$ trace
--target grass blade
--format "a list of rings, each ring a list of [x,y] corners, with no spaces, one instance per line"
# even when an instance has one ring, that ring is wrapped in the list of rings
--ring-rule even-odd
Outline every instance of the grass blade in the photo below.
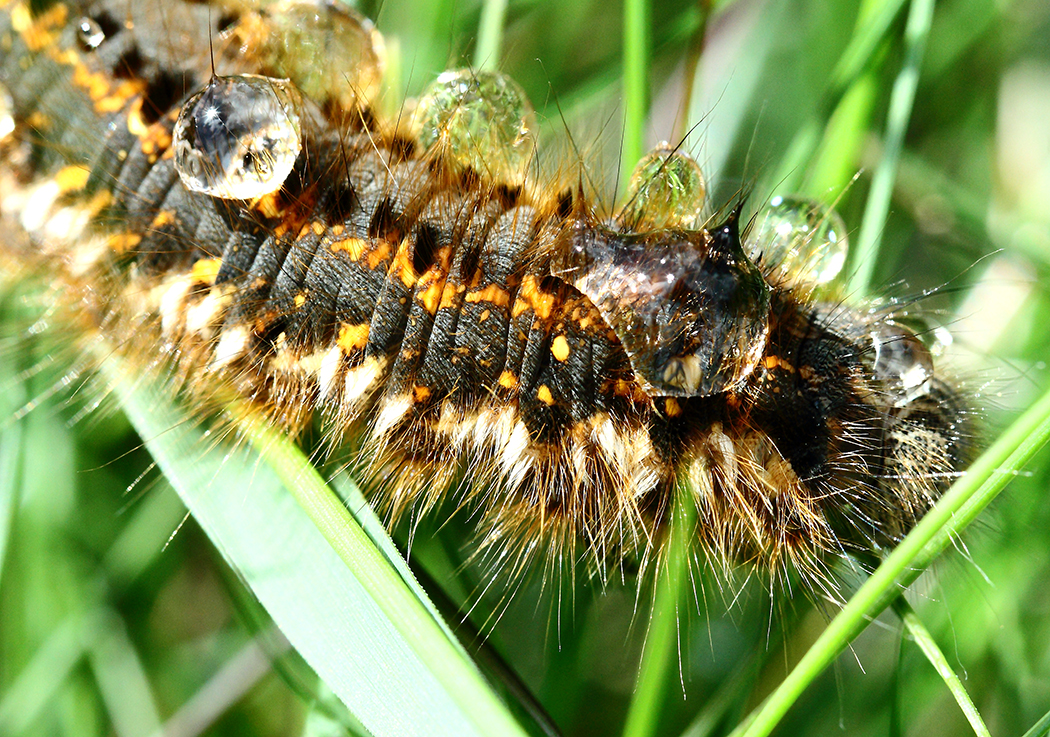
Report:
[[[649,103],[649,92],[648,77],[650,66],[650,50],[649,9],[648,0],[626,0],[624,5],[623,76],[623,87],[625,122],[620,171],[620,190],[624,189],[630,175],[643,154],[644,129]]]
[[[239,427],[256,451],[242,444],[232,448],[196,427],[154,386],[129,387],[117,361],[103,363],[103,374],[112,381],[127,414],[160,467],[212,540],[244,579],[289,640],[360,721],[375,735],[515,735],[523,732],[460,649],[401,578],[296,446],[257,417],[243,417]]]
[[[851,250],[853,265],[849,285],[851,292],[859,296],[866,294],[872,278],[881,240],[881,236],[889,210],[899,159],[915,98],[926,43],[933,17],[934,0],[912,0],[905,32],[905,61],[892,89],[883,154],[873,177],[871,188],[866,204],[856,248]]]
[[[898,614],[905,626],[928,660],[945,682],[978,737],[991,737],[987,727],[964,687],[931,634],[912,607],[902,596],[897,598],[893,604],[894,611]]]

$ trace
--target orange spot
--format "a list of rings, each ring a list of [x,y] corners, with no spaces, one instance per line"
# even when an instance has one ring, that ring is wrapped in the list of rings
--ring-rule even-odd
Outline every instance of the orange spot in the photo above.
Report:
[[[479,317],[479,322],[483,322],[487,320],[490,316],[490,310],[485,309]]]
[[[766,369],[770,371],[777,368],[780,368],[789,372],[794,373],[796,369],[794,366],[777,356],[770,355],[764,358],[763,363]]]
[[[337,345],[346,353],[363,350],[367,344],[370,327],[368,323],[355,324],[357,325],[341,324],[337,340]]]
[[[665,414],[669,417],[677,417],[681,415],[683,411],[681,406],[675,398],[667,398],[665,401]]]
[[[66,193],[82,189],[87,183],[90,173],[88,168],[76,165],[71,165],[63,168],[56,174],[55,180],[58,185],[61,192]]]
[[[157,213],[151,224],[151,228],[159,230],[175,222],[175,214],[171,211],[162,210]]]
[[[320,236],[324,235],[325,231],[325,224],[319,221],[314,221],[310,226],[312,230],[315,235]]]
[[[142,112],[142,107],[144,98],[137,98],[130,106],[127,117],[127,127],[129,132],[138,139],[142,140],[145,139],[149,132],[149,127],[145,121]]]
[[[305,293],[301,292],[294,297],[294,303],[296,308],[301,308],[305,303],[307,298]]]
[[[552,406],[554,402],[554,399],[550,389],[547,385],[543,384],[537,389],[536,396],[538,400],[548,406]]]
[[[402,282],[405,286],[410,288],[414,286],[418,278],[413,268],[411,258],[409,252],[409,241],[403,240],[399,246],[395,255],[391,269],[391,273],[399,277]]]
[[[505,388],[510,389],[515,389],[518,385],[518,381],[515,375],[511,371],[504,370],[499,377],[498,383]]]
[[[27,3],[21,3],[12,10],[11,17],[13,28],[21,34],[27,47],[31,51],[38,51],[51,45],[57,41],[62,27],[66,24],[68,9],[64,4],[55,5],[45,13],[35,18],[31,14]]]
[[[358,261],[364,252],[367,244],[364,240],[357,238],[347,238],[334,241],[329,245],[329,249],[334,252],[343,252],[347,253],[351,261]]]
[[[504,308],[509,304],[510,296],[508,292],[500,286],[493,284],[480,289],[469,292],[466,296],[466,301],[471,303],[484,302],[488,302],[499,308]]]
[[[545,320],[549,318],[554,307],[555,299],[554,295],[543,292],[540,288],[539,280],[533,275],[527,275],[523,278],[518,301],[515,305],[515,310],[519,309],[518,304],[523,300],[527,303],[527,307],[531,307],[539,318]]]
[[[385,240],[379,240],[371,251],[366,255],[366,263],[370,271],[377,269],[380,264],[390,259],[391,251],[391,244]]]
[[[553,339],[550,349],[555,359],[561,362],[566,361],[570,353],[570,347],[564,335],[558,335]]]
[[[420,403],[426,402],[431,397],[431,391],[429,388],[421,386],[415,386],[413,389],[413,398],[415,402]]]
[[[191,280],[197,282],[212,285],[214,284],[222,262],[220,258],[210,258],[196,261],[193,265],[191,273]]]
[[[141,235],[129,233],[113,234],[108,240],[108,245],[110,249],[119,254],[125,253],[138,245],[142,239]]]
[[[416,299],[424,308],[430,314],[435,314],[437,310],[443,291],[443,284],[435,281],[427,286],[424,290],[417,294]]]

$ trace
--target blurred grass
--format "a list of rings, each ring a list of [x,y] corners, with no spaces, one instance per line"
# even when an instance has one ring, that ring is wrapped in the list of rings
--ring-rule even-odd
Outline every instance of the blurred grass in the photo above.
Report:
[[[129,672],[143,674],[158,719],[169,719],[268,627],[191,518],[182,525],[179,501],[155,471],[136,483],[151,462],[122,416],[106,410],[68,427],[80,403],[92,401],[86,389],[68,403],[61,396],[0,430],[0,523],[0,702],[15,703],[21,735],[132,734],[151,718],[135,688],[117,692],[107,684]],[[956,342],[948,360],[971,391],[989,439],[1045,389],[1050,329],[1050,295],[1040,288],[1050,267],[1050,149],[1041,102],[1050,99],[1050,11],[1041,0],[956,0],[937,3],[910,119],[904,127],[899,168],[871,277],[872,293],[904,297],[948,285],[914,309],[954,329]],[[752,208],[785,185],[837,203],[853,235],[858,234],[873,173],[885,159],[883,137],[894,81],[906,58],[903,13],[886,3],[864,3],[869,22],[858,22],[861,2],[751,3],[717,3],[689,106],[699,142],[692,151],[709,170],[715,205],[748,188]],[[992,509],[912,590],[911,603],[994,735],[1022,734],[1045,715],[1050,698],[1050,506],[1046,502],[1048,468],[1043,460],[1015,478]],[[513,668],[566,735],[608,735],[622,732],[652,603],[629,580],[601,585],[577,577],[556,588],[530,580],[509,605],[484,597],[470,615],[475,626],[499,617],[486,642]],[[779,683],[835,613],[749,583],[740,594],[701,571],[685,592],[663,688],[652,691],[648,734],[726,734]],[[620,178],[623,8],[593,1],[561,3],[527,0],[507,3],[499,64],[527,90],[546,125],[543,135],[563,167],[573,148],[565,144],[566,125],[608,198]],[[905,735],[964,735],[970,728],[946,687],[891,615],[885,615],[803,693],[774,734],[883,735],[894,725]],[[439,71],[477,58],[481,3],[390,2],[362,8],[401,49],[400,85],[415,94]],[[208,735],[271,735],[339,733],[336,707],[311,705],[313,685],[292,654],[221,713]],[[651,6],[653,116],[643,128],[647,145],[673,136],[686,84],[677,70],[702,22],[701,5],[668,1]],[[5,414],[24,397],[42,396],[62,374],[60,340],[26,341],[18,299],[5,301],[4,386]],[[412,559],[459,602],[474,602],[482,574],[465,563],[470,520],[456,516],[440,529],[436,519],[415,535]],[[887,14],[888,39],[872,31]],[[14,382],[11,377],[41,364],[44,369]],[[9,537],[4,537],[4,510],[12,510]],[[802,157],[791,144],[809,136]]]

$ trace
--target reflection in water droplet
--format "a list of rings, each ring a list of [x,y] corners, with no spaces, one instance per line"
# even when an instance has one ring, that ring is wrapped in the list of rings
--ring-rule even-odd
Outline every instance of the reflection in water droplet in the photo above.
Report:
[[[251,46],[253,54],[270,74],[291,79],[304,96],[321,104],[330,100],[347,110],[359,104],[366,104],[379,93],[385,62],[385,48],[382,36],[368,19],[341,3],[330,0],[284,0],[246,16],[225,35],[239,37],[241,41],[237,46]]]
[[[184,104],[173,132],[175,164],[183,182],[188,189],[227,199],[253,199],[278,190],[292,169],[302,147],[302,139],[298,93],[287,81],[252,75],[217,77]]]
[[[419,140],[424,149],[439,151],[450,164],[471,168],[495,181],[517,186],[524,182],[534,152],[536,136],[533,109],[521,87],[511,79],[499,73],[465,69],[443,73],[427,89],[417,106],[415,117]]]
[[[874,352],[874,372],[876,377],[886,383],[888,390],[900,396],[903,403],[909,402],[929,392],[929,380],[933,374],[933,359],[929,350],[910,330],[891,323],[885,323],[870,335]]]
[[[840,273],[845,263],[848,247],[845,225],[840,217],[833,209],[813,200],[796,197],[775,196],[760,216],[746,244],[749,256],[767,268],[773,268],[773,277],[801,286],[817,286],[829,283]]]
[[[13,103],[12,99],[6,88],[0,84],[0,141],[4,140],[14,131]]]
[[[706,191],[706,184],[700,167],[691,156],[675,149],[667,142],[658,145],[639,162],[630,179],[626,204],[617,219],[627,231],[643,232],[665,228],[680,228],[697,229],[702,225]]]
[[[84,16],[78,21],[77,31],[78,39],[83,48],[88,51],[92,51],[98,48],[105,40],[106,36],[100,24],[92,18]]]

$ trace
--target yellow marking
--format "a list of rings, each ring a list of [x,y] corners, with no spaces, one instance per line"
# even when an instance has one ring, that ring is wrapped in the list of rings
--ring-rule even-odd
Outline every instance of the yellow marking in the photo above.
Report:
[[[518,380],[512,372],[504,370],[499,377],[498,383],[505,388],[510,389],[515,389],[518,385]]]
[[[370,271],[377,269],[380,264],[390,259],[391,249],[391,242],[384,240],[379,240],[371,251],[366,254],[366,264]]]
[[[109,236],[108,243],[108,247],[117,254],[123,254],[137,246],[142,241],[142,236],[137,234],[127,233],[120,233]]]
[[[491,312],[489,309],[485,309],[479,317],[479,323],[487,320],[490,316]]]
[[[334,236],[338,236],[342,235],[345,229],[342,224],[336,224],[330,227],[330,233]]]
[[[457,286],[446,282],[442,294],[438,309],[445,309],[454,307],[456,297],[464,291],[465,287],[461,286]]]
[[[301,308],[305,304],[307,297],[304,292],[299,292],[294,298],[294,303],[296,308]]]
[[[409,241],[406,239],[401,242],[396,253],[390,270],[392,274],[398,277],[406,287],[412,288],[418,279],[413,268],[411,258],[409,254]]]
[[[151,228],[156,229],[161,229],[175,222],[175,214],[171,211],[162,210],[158,212],[151,224]]]
[[[431,397],[431,391],[429,388],[421,386],[415,386],[413,389],[413,398],[415,402],[420,403],[426,402]]]
[[[142,114],[142,107],[145,99],[140,97],[135,100],[131,105],[128,112],[127,121],[127,128],[130,133],[138,139],[144,140],[148,134],[149,128]]]
[[[68,8],[63,4],[55,5],[45,13],[34,19],[29,10],[28,3],[21,3],[12,10],[11,16],[13,28],[20,33],[28,49],[33,52],[46,48],[56,42],[59,37],[62,28],[66,23]]]
[[[669,417],[677,417],[681,415],[683,410],[679,402],[674,398],[667,398],[665,401],[665,414]]]
[[[773,369],[780,368],[789,372],[794,373],[796,369],[795,367],[780,357],[771,355],[765,357],[763,362],[766,369],[772,371]]]
[[[509,304],[510,296],[507,291],[498,285],[493,284],[485,287],[479,290],[469,292],[466,296],[466,301],[471,303],[484,302],[488,302],[499,308],[504,308]]]
[[[162,151],[166,153],[171,150],[172,141],[171,134],[163,128],[159,126],[153,126],[147,133],[146,137],[140,139],[140,145],[143,152],[152,162],[156,162],[156,157],[158,152]]]
[[[431,315],[435,314],[440,302],[443,290],[443,284],[436,281],[431,283],[421,292],[417,294],[416,299],[424,308]]]
[[[49,131],[52,127],[52,122],[45,114],[39,111],[35,111],[29,115],[26,122],[33,129],[41,131]]]
[[[533,275],[526,275],[522,281],[521,288],[512,310],[512,317],[515,318],[531,308],[539,319],[545,320],[550,317],[555,303],[555,296],[541,291],[539,280]]]
[[[269,218],[277,218],[280,214],[280,205],[276,191],[263,196],[253,203],[254,207],[265,216]]]
[[[552,406],[554,402],[554,399],[550,389],[547,385],[544,384],[539,386],[536,393],[536,398],[541,402],[548,406]]]
[[[567,340],[564,335],[558,335],[553,339],[550,349],[555,359],[561,362],[566,361],[570,354],[570,347]]]
[[[191,273],[191,280],[195,282],[202,283],[210,285],[214,284],[222,262],[220,258],[210,258],[196,261],[193,265]]]
[[[314,221],[310,226],[314,234],[318,236],[323,236],[325,232],[325,224],[319,221]]]
[[[61,193],[66,193],[82,189],[86,185],[90,173],[88,168],[77,165],[71,165],[63,168],[56,174],[55,179]]]
[[[367,344],[370,327],[368,323],[355,324],[357,325],[341,324],[337,340],[337,345],[346,353],[363,350]]]
[[[351,261],[355,262],[359,260],[367,247],[367,242],[359,238],[345,238],[333,242],[329,245],[329,249],[333,252],[343,252],[347,253]]]

